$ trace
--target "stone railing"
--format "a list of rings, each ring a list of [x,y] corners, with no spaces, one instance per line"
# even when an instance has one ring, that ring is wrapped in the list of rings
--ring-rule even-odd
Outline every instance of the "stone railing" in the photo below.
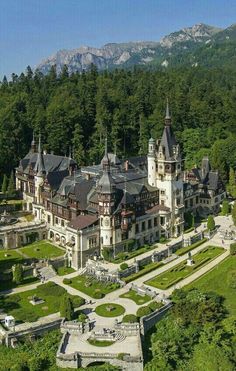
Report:
[[[73,335],[77,335],[85,333],[89,331],[90,331],[90,323],[91,322],[87,321],[84,323],[76,321],[67,321],[63,320],[60,328],[62,333],[68,333]]]
[[[118,332],[125,336],[136,336],[138,333],[139,335],[140,327],[139,323],[123,323],[116,321],[115,324],[114,329]]]

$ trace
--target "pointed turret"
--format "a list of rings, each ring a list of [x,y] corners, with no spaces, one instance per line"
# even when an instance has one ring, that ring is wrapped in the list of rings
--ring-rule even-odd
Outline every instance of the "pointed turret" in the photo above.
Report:
[[[176,153],[176,146],[177,144],[176,139],[174,133],[172,129],[170,112],[168,99],[167,98],[166,110],[165,121],[165,125],[162,136],[159,149],[163,151],[165,156],[166,160],[172,159],[173,157]]]
[[[107,136],[105,139],[105,153],[103,158],[101,162],[101,163],[103,170],[109,171],[110,169],[110,163],[108,155],[107,146]]]
[[[38,153],[36,162],[34,170],[35,171],[37,176],[41,176],[45,175],[46,172],[45,169],[43,157],[41,146],[41,135],[39,135],[39,136]]]
[[[36,145],[35,141],[34,132],[33,133],[33,137],[31,143],[31,152],[34,153],[36,152]]]
[[[169,107],[169,101],[167,97],[166,108],[165,123],[165,125],[171,125],[171,117]]]

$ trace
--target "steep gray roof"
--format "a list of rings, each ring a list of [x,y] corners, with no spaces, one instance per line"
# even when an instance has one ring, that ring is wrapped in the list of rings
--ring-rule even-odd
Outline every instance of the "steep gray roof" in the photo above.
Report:
[[[171,160],[174,156],[173,150],[173,146],[176,146],[177,144],[175,136],[171,125],[165,125],[162,136],[160,144],[163,148],[164,146],[165,156],[167,160]]]

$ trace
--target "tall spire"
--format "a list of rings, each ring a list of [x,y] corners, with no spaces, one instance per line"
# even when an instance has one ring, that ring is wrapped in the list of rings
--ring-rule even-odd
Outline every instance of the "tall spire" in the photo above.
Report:
[[[165,121],[165,125],[171,125],[171,117],[169,107],[169,101],[167,97],[166,106],[166,110]]]
[[[44,163],[42,152],[41,145],[41,134],[39,134],[38,152],[37,158],[34,170],[37,174],[38,176],[42,176],[46,173]]]
[[[104,156],[102,160],[102,164],[103,170],[108,171],[109,171],[110,167],[110,163],[108,155],[107,146],[107,136],[105,139],[105,152]]]

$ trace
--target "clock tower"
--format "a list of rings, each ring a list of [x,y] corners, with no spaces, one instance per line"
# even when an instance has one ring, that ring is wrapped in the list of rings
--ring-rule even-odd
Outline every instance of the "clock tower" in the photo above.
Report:
[[[113,225],[113,214],[115,207],[115,194],[116,190],[114,181],[110,172],[110,163],[107,151],[107,140],[106,138],[105,150],[105,154],[102,160],[103,173],[98,183],[97,189],[98,195],[99,208],[100,224],[100,239],[101,247],[107,246],[111,248],[115,241],[113,241],[113,230],[115,229]]]

